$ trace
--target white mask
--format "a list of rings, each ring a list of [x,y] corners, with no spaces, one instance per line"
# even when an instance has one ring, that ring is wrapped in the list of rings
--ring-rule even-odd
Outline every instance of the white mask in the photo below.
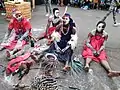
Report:
[[[69,17],[65,16],[63,19],[64,24],[67,25],[69,23],[70,19]]]
[[[22,16],[21,13],[15,13],[15,18],[20,22],[22,20]]]
[[[97,27],[96,27],[98,32],[100,32],[104,30],[104,25],[105,24],[101,23],[100,24],[99,23]]]
[[[56,16],[54,17],[59,17],[59,12],[60,14],[59,10],[56,10],[54,14]]]
[[[16,19],[20,22],[22,19],[22,15],[18,16],[15,16]]]
[[[22,16],[17,18],[16,19],[20,22],[22,20]]]

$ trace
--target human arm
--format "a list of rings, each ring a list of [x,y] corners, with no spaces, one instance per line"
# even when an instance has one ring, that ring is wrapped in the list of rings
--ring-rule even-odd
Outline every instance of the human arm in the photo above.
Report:
[[[56,31],[59,32],[63,29],[63,21],[61,17],[59,24],[56,26]]]
[[[8,26],[8,30],[5,35],[5,38],[3,39],[7,40],[11,33],[14,27],[14,20],[12,19],[9,24]]]
[[[76,28],[74,26],[72,29],[71,39],[68,41],[68,45],[72,48],[70,49],[74,50],[77,44],[77,39],[78,39],[76,31]]]
[[[29,35],[29,30],[27,30],[19,40],[21,41],[26,37]]]
[[[90,40],[93,35],[94,34],[90,32],[87,39],[86,43],[87,47],[89,47],[93,52],[97,52],[96,51],[90,43],[91,41]]]
[[[30,36],[31,36],[31,31],[32,27],[29,21],[27,20],[26,20],[23,22],[24,30],[25,28],[24,33],[19,40],[23,40],[25,37]]]
[[[103,44],[97,52],[99,55],[104,48],[105,50],[105,45],[108,38],[108,35],[107,35],[103,38],[105,38],[105,40]]]
[[[49,28],[52,23],[52,17],[50,17],[49,16],[48,21],[46,28],[46,31],[45,34],[46,32],[45,36],[47,33]]]
[[[5,38],[3,39],[8,40],[8,38],[10,35],[12,30],[8,29],[7,33],[5,34]]]

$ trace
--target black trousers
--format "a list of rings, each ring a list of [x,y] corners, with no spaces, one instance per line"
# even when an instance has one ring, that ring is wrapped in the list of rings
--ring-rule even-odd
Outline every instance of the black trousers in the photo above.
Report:
[[[3,9],[4,7],[4,1],[2,0],[0,0],[0,9]]]

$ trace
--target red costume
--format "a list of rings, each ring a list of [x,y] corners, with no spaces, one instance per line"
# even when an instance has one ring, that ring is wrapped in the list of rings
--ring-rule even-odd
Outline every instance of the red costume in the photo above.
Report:
[[[97,35],[96,33],[94,36],[91,32],[88,36],[90,37],[90,43],[93,48],[97,51],[100,49],[103,44],[106,39],[107,41],[108,35],[100,34],[102,35]],[[99,56],[97,57],[94,56],[92,51],[85,43],[83,50],[82,55],[86,60],[86,58],[90,58],[95,61],[98,62],[100,62],[100,60],[107,60],[107,56],[105,50],[103,50],[101,51]]]
[[[14,30],[15,33],[11,36],[13,37],[9,37],[12,38],[8,40],[10,40],[10,43],[7,45],[3,45],[4,47],[10,50],[13,50],[17,43],[18,39],[18,37],[22,37],[20,36],[24,35],[24,34],[28,29],[29,31],[29,35],[31,35],[31,25],[29,21],[27,19],[23,18],[22,19],[20,22],[15,18],[13,18],[10,22],[8,28],[8,30]],[[23,46],[27,43],[26,40],[22,40],[22,46]]]
[[[29,21],[25,18],[22,18],[22,21],[19,22],[16,18],[13,18],[10,22],[8,28],[9,30],[13,30],[13,28],[17,36],[18,35],[19,35],[20,32],[22,32],[23,35],[27,30],[32,30],[31,29],[31,25]],[[22,31],[18,31],[21,29]],[[30,32],[31,32],[32,31],[30,31]]]
[[[14,72],[20,67],[21,63],[30,63],[30,61],[26,61],[24,60],[28,59],[31,54],[32,53],[27,52],[29,53],[26,53],[23,55],[11,60],[10,62],[9,60],[6,70],[6,72],[8,75]]]

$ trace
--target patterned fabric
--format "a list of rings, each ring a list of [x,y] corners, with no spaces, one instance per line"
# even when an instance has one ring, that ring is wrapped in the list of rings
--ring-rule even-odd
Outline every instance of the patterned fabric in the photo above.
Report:
[[[38,76],[34,78],[31,83],[32,88],[36,89],[37,90],[58,90],[57,86],[58,88],[57,83],[57,82],[53,77],[49,76]]]

